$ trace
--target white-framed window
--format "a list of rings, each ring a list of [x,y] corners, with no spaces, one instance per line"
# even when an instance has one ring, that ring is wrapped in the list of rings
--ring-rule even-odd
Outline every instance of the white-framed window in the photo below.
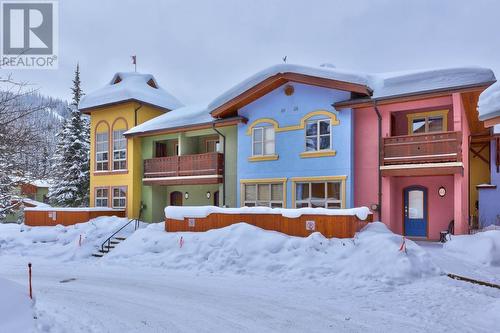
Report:
[[[267,127],[256,127],[252,129],[252,155],[256,156],[275,155],[275,131],[273,126],[269,126]]]
[[[124,187],[113,187],[112,190],[112,207],[122,209],[126,208],[126,188]]]
[[[275,208],[280,208],[284,207],[284,200],[283,183],[258,183],[256,184],[243,184],[243,205],[249,207],[261,206]]]
[[[306,130],[305,147],[306,151],[312,151],[331,150],[331,119],[321,119],[319,120],[310,120],[306,122]]]
[[[319,182],[299,182],[295,183],[295,202],[296,208],[309,207],[338,208],[343,207],[342,188],[342,181],[321,181]]]
[[[113,170],[126,170],[127,146],[127,140],[123,134],[127,130],[114,130],[113,133]]]
[[[95,191],[95,207],[108,207],[108,197],[109,193],[107,188],[97,188]]]
[[[100,171],[109,170],[109,145],[108,132],[101,132],[96,134],[96,170]]]

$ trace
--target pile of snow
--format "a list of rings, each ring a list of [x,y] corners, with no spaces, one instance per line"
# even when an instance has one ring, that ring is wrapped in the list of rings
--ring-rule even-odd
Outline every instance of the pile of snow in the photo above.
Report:
[[[314,279],[334,279],[339,282],[353,283],[359,285],[381,282],[391,284],[407,283],[419,278],[439,274],[439,269],[434,265],[425,251],[412,241],[407,241],[407,253],[399,251],[401,243],[401,236],[391,233],[383,223],[376,222],[370,224],[353,239],[328,239],[319,233],[313,233],[308,238],[295,237],[272,231],[268,231],[243,223],[234,224],[230,226],[201,233],[186,232],[172,233],[163,232],[165,223],[152,225],[136,232],[102,259],[107,263],[132,264],[162,267],[171,270],[184,270],[198,272],[270,275],[274,278],[293,279],[302,277]]]
[[[27,290],[20,285],[6,279],[0,278],[0,332],[23,332],[21,333],[35,332],[35,326],[33,306],[32,302],[27,294]]]
[[[224,208],[213,206],[167,206],[165,209],[165,216],[168,218],[178,220],[183,220],[186,218],[204,218],[214,213],[225,214],[278,214],[288,218],[297,218],[303,215],[318,215],[341,216],[356,216],[362,220],[366,220],[371,211],[366,207],[362,207],[347,209],[306,208],[291,209],[283,208],[255,207]]]
[[[496,82],[496,83],[492,85],[481,93],[479,98],[478,105],[479,119],[482,121],[492,118],[500,116],[500,82]]]
[[[125,101],[139,101],[165,109],[171,110],[184,106],[175,97],[160,87],[157,83],[153,75],[134,72],[121,72],[115,74],[112,80],[104,87],[96,91],[90,93],[84,96],[79,104],[79,109],[83,110]]]
[[[125,133],[126,135],[133,134],[137,134],[164,129],[171,129],[198,124],[211,123],[214,119],[210,114],[207,108],[206,104],[199,104],[182,107],[169,112],[154,118],[132,128]]]
[[[491,230],[489,231],[480,232],[472,235],[466,235],[452,236],[450,241],[446,242],[443,247],[447,253],[472,261],[481,263],[487,265],[496,266],[500,266],[500,230]]]
[[[106,239],[115,231],[129,221],[125,218],[111,217],[99,217],[88,222],[65,227],[66,226],[59,225],[52,227],[29,227],[24,225],[10,224],[0,224],[0,256],[12,254],[21,256],[38,257],[57,259],[63,261],[72,260],[90,257],[102,243]],[[132,231],[133,225],[131,224],[120,233],[121,236],[128,236]],[[82,238],[82,243],[79,247],[80,239],[80,235]]]

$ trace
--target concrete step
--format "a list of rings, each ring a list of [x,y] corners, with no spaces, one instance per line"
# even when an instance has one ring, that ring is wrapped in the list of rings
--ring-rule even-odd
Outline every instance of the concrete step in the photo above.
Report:
[[[127,238],[123,237],[115,237],[112,239],[120,241],[123,241]]]

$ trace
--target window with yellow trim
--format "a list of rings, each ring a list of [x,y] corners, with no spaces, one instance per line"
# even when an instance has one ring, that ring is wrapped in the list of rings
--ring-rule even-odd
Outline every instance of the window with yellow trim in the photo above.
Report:
[[[273,126],[268,126],[264,127],[256,127],[252,129],[252,156],[266,156],[275,154],[275,130]]]
[[[310,120],[306,122],[306,129],[305,148],[307,152],[314,151],[331,150],[331,119],[320,119],[318,120]]]
[[[108,189],[106,188],[97,188],[95,191],[95,207],[108,207]]]
[[[342,181],[321,181],[317,182],[299,182],[295,183],[295,204],[297,208],[308,207],[337,208],[341,208],[343,199],[341,190],[342,186]]]
[[[108,170],[109,162],[109,149],[108,136],[108,132],[102,132],[96,134],[96,171],[103,171]]]
[[[243,205],[247,207],[252,207],[261,206],[275,208],[280,208],[284,207],[284,202],[283,183],[258,183],[254,184],[242,184],[243,188]]]
[[[114,130],[113,133],[113,170],[126,170],[126,165],[127,141],[124,135],[125,129],[121,130]]]
[[[442,111],[435,111],[419,113],[411,114],[407,114],[408,120],[408,133],[411,134],[429,133],[447,131],[447,116],[448,110]]]

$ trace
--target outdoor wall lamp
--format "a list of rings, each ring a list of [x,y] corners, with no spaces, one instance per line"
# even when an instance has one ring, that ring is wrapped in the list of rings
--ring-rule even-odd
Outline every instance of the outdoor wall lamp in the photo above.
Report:
[[[441,186],[438,190],[438,193],[440,197],[444,197],[446,195],[446,191],[445,187]]]
[[[184,197],[186,200],[189,199],[189,193],[187,192],[185,192]]]
[[[209,199],[210,199],[211,195],[211,193],[212,192],[208,191],[206,193],[206,198]]]

